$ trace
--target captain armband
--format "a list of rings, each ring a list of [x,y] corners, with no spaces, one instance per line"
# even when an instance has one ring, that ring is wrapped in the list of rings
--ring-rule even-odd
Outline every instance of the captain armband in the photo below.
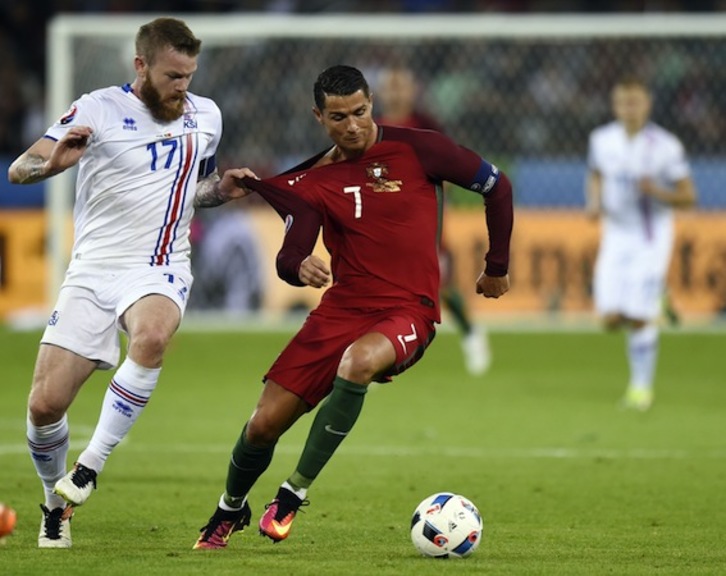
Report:
[[[200,161],[198,175],[198,180],[204,179],[208,176],[213,173],[216,168],[216,156],[210,156],[212,157],[205,158]]]
[[[473,191],[483,195],[487,194],[491,191],[498,181],[500,174],[499,169],[494,165],[482,159],[481,164],[469,188]]]

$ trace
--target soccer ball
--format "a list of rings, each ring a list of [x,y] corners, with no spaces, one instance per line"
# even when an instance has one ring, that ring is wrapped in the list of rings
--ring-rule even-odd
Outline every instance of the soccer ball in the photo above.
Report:
[[[462,558],[471,554],[478,546],[481,540],[483,525],[480,513],[474,504],[463,496],[448,492],[440,492],[432,495],[423,500],[414,511],[411,523],[411,537],[414,545],[422,555],[437,558]]]
[[[0,502],[0,540],[13,532],[16,522],[16,513],[13,508]]]

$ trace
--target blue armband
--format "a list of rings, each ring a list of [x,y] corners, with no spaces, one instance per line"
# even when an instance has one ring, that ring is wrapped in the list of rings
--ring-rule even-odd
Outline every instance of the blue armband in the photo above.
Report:
[[[198,180],[205,178],[214,172],[216,168],[216,158],[217,157],[213,156],[208,158],[202,159],[199,166]]]
[[[500,171],[496,166],[482,159],[481,164],[476,174],[472,183],[469,187],[471,190],[479,193],[485,196],[493,188],[499,179]]]

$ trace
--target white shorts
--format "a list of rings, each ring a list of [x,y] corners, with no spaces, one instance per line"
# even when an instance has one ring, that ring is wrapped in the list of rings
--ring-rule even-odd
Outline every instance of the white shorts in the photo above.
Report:
[[[130,306],[143,297],[152,294],[164,295],[176,303],[183,317],[193,280],[189,265],[176,265],[142,268],[99,266],[92,269],[87,266],[75,266],[71,264],[61,287],[57,302],[41,340],[45,344],[52,344],[71,351],[85,358],[97,361],[100,369],[109,369],[117,366],[120,356],[120,331],[124,331],[120,321],[121,316]]]
[[[594,273],[594,298],[596,311],[601,315],[614,314],[621,314],[628,318],[638,320],[654,320],[660,315],[661,300],[665,287],[671,252],[671,242],[662,242],[650,244],[627,241],[611,241],[606,236],[603,240],[596,262]]]

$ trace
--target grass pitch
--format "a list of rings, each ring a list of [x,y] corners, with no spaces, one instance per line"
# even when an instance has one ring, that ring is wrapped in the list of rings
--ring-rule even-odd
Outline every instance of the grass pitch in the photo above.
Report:
[[[662,338],[655,407],[645,414],[620,411],[617,404],[627,379],[622,337],[597,333],[493,333],[494,365],[487,375],[474,378],[465,373],[456,334],[440,333],[422,361],[392,384],[372,388],[357,426],[310,491],[311,505],[298,517],[290,539],[276,546],[256,534],[255,522],[280,483],[294,467],[312,417],[308,414],[280,442],[272,465],[249,496],[254,515],[252,528],[233,536],[226,551],[191,551],[223,488],[229,453],[260,392],[260,378],[291,334],[180,332],[171,346],[157,391],[127,441],[113,453],[90,501],[76,512],[72,526],[74,546],[71,550],[37,550],[42,493],[25,446],[25,405],[39,334],[0,332],[0,499],[18,510],[18,527],[0,548],[0,575],[276,575],[578,575],[724,574],[726,570],[726,359],[723,334],[665,333]],[[411,513],[422,498],[440,489],[459,492],[477,503],[486,524],[481,547],[466,560],[431,560],[418,556],[407,534]],[[109,373],[96,373],[71,408],[72,458],[78,455],[92,432]]]

